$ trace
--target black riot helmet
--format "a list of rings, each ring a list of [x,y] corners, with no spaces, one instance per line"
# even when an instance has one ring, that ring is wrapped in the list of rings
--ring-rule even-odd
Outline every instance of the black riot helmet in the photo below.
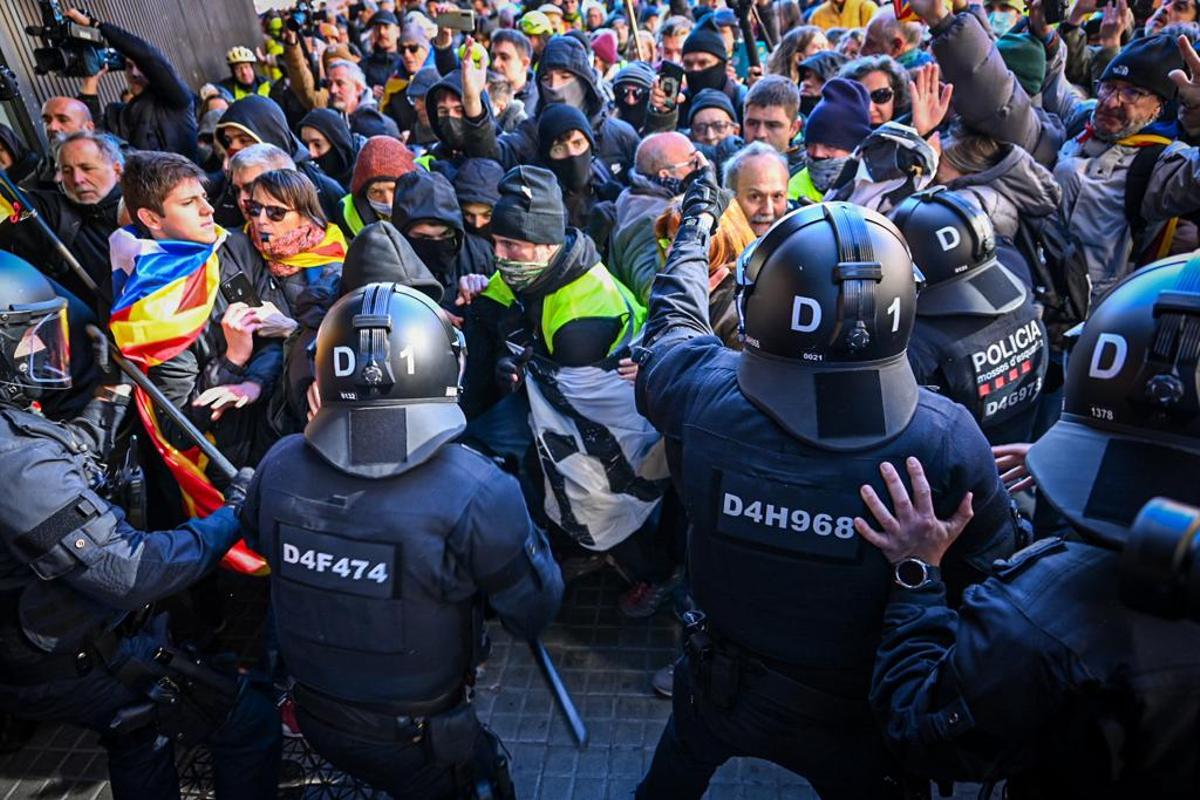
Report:
[[[1174,257],[1138,270],[1112,289],[1085,324],[1069,357],[1062,418],[1031,448],[1026,462],[1043,495],[1074,527],[1109,546],[1121,546],[1139,510],[1150,498],[1161,496],[1189,504],[1200,504],[1200,321],[1200,260]]]
[[[910,195],[892,214],[892,218],[908,243],[914,262],[924,276],[926,283],[919,297],[917,313],[922,316],[972,315],[995,317],[1019,308],[1026,301],[1026,291],[1020,280],[998,261],[996,239],[992,222],[979,207],[963,196],[940,186]]]
[[[877,212],[847,203],[836,202],[804,207],[782,218],[740,257],[737,274],[740,329],[745,345],[736,374],[741,390],[755,405],[793,435],[816,446],[836,451],[869,448],[900,433],[909,423],[917,402],[917,385],[905,354],[915,315],[916,280],[908,247],[892,222]]]
[[[316,380],[322,407],[305,428],[305,439],[332,465],[345,472],[373,479],[399,474],[425,461],[438,447],[457,436],[467,424],[457,401],[465,347],[460,333],[439,317],[438,308],[426,295],[395,283],[370,283],[342,297],[329,310],[319,328],[316,341]]]
[[[67,310],[67,301],[56,294],[50,282],[29,263],[14,255],[0,250],[0,400],[24,406],[42,396],[46,390],[71,388]]]

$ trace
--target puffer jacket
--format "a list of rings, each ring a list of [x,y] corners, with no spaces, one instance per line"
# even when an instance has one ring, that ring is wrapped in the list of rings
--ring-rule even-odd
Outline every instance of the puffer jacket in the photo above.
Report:
[[[965,124],[998,140],[1014,144],[1030,152],[1038,162],[1048,167],[1055,163],[1056,155],[1066,136],[1063,123],[1046,100],[1042,109],[1032,100],[1006,66],[992,39],[974,14],[963,12],[946,18],[933,29],[932,50],[941,68],[943,80],[955,86],[953,106]],[[1056,67],[1061,73],[1066,51],[1060,45],[1051,56],[1047,71],[1048,76]]]
[[[1007,152],[996,165],[984,171],[961,177],[947,183],[947,188],[969,196],[982,209],[992,222],[1000,248],[1012,248],[1017,238],[1019,225],[1023,219],[1036,230],[1044,220],[1057,211],[1062,198],[1062,193],[1051,172],[1036,162],[1028,152],[1013,145],[1006,145]],[[1032,283],[1032,265],[1026,263],[1023,270],[1017,270],[1028,285]]]
[[[632,170],[635,152],[640,141],[638,134],[628,123],[611,115],[610,106],[583,45],[572,37],[555,35],[547,45],[537,68],[538,79],[548,69],[563,69],[575,75],[584,86],[586,98],[582,110],[591,123],[596,142],[595,153],[613,178],[623,183],[627,182],[627,173]],[[495,123],[486,101],[482,115],[476,119],[466,118],[466,151],[469,156],[490,158],[501,163],[506,170],[522,164],[535,163],[538,157],[538,117],[532,115],[512,132],[497,136]],[[543,106],[546,99],[544,94],[541,99]]]

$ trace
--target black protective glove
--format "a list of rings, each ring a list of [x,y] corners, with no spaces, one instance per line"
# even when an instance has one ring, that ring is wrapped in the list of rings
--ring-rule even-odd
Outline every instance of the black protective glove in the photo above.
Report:
[[[129,383],[128,379],[116,364],[111,355],[112,344],[106,335],[96,325],[88,325],[86,331],[92,346],[94,362],[100,374],[99,385],[104,386],[116,386]]]
[[[524,379],[524,367],[532,359],[533,351],[532,346],[525,346],[520,354],[501,357],[497,361],[494,374],[494,378],[498,387],[502,393],[512,393],[519,389]]]
[[[689,219],[699,220],[702,215],[709,214],[713,218],[712,231],[717,229],[720,218],[730,202],[731,197],[718,186],[714,167],[709,163],[694,173],[682,200],[682,219],[685,221]]]
[[[255,469],[248,467],[242,467],[232,479],[224,491],[225,505],[238,510],[246,499],[248,488],[255,474]]]

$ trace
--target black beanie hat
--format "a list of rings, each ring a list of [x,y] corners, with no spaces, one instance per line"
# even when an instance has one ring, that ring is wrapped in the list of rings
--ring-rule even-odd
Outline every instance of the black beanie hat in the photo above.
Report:
[[[555,140],[572,130],[579,130],[587,139],[594,152],[595,142],[591,124],[581,111],[574,107],[561,103],[556,103],[542,109],[539,114],[538,125],[538,138],[539,152],[543,157],[547,156]]]
[[[565,240],[566,219],[560,186],[554,173],[546,169],[533,166],[518,166],[506,173],[499,183],[499,199],[494,207],[491,226],[493,235],[540,244],[562,244]]]
[[[691,33],[684,42],[682,50],[683,55],[702,52],[710,53],[722,61],[727,61],[729,57],[724,38],[717,30],[706,26],[697,26]]]
[[[1185,69],[1174,35],[1159,34],[1134,40],[1117,54],[1104,70],[1099,81],[1122,80],[1153,93],[1165,101],[1175,99],[1177,88],[1167,75],[1174,69]]]
[[[504,174],[504,170],[496,161],[485,158],[467,158],[460,166],[456,173],[453,183],[460,204],[471,203],[478,203],[494,207],[499,197],[498,185]]]
[[[718,108],[726,112],[733,121],[737,122],[737,117],[731,101],[724,92],[714,89],[703,89],[692,98],[687,119],[687,123],[690,128],[694,116],[700,111],[707,108]]]
[[[815,73],[822,81],[828,80],[838,72],[842,66],[851,60],[843,54],[832,51],[820,51],[801,61],[798,67],[799,76],[802,81],[808,71]]]

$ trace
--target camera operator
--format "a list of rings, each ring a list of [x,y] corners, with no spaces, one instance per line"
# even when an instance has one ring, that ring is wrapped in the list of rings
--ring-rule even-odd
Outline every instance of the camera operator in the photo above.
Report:
[[[98,28],[107,42],[127,59],[126,76],[132,98],[127,103],[112,103],[104,110],[102,127],[128,141],[135,149],[174,152],[194,160],[197,155],[197,123],[194,112],[194,98],[192,92],[164,54],[152,44],[113,24],[100,22],[75,9],[64,11],[66,17],[76,24]]]
[[[111,136],[88,130],[81,130],[66,136],[57,149],[57,171],[61,173],[61,189],[27,191],[30,203],[78,260],[85,270],[107,295],[111,293],[111,273],[108,238],[118,227],[118,207],[122,195],[120,181],[124,159],[117,141]],[[0,225],[0,248],[11,251],[37,266],[89,306],[95,307],[95,295],[55,256],[50,254],[45,240],[37,228],[31,224]]]

